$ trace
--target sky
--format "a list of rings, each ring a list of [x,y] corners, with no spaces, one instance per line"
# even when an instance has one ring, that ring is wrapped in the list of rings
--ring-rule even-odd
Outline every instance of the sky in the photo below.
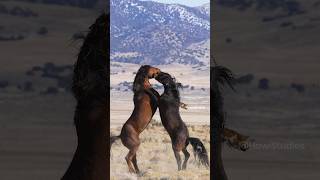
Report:
[[[199,6],[201,6],[202,5],[210,2],[210,0],[151,0],[153,1],[169,4],[181,4],[192,7]]]

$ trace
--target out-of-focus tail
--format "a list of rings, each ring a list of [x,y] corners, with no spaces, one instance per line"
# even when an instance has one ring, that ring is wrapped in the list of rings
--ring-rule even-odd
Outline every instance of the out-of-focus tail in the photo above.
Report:
[[[111,151],[111,147],[114,142],[119,139],[120,139],[120,135],[118,136],[114,136],[110,137],[110,147],[109,145],[110,149]]]
[[[199,163],[203,165],[208,168],[209,166],[209,160],[207,152],[204,145],[203,144],[200,139],[192,137],[188,137],[190,138],[188,139],[193,148],[195,158],[196,160],[198,156],[198,159]]]

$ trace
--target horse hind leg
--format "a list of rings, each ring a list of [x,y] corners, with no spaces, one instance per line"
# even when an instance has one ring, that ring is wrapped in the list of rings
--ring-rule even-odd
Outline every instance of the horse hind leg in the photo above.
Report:
[[[140,173],[140,171],[137,164],[136,153],[133,157],[133,164],[137,173]]]
[[[183,163],[182,168],[184,171],[186,169],[188,160],[190,156],[190,154],[187,150],[186,147],[181,151],[184,153],[185,159]]]
[[[134,166],[136,165],[133,163],[134,156],[136,155],[136,150],[137,152],[138,147],[135,147],[131,149],[130,148],[129,152],[125,158],[128,165],[129,171],[131,173],[137,173],[137,172]]]
[[[180,151],[174,150],[174,154],[177,162],[178,167],[178,171],[182,170],[181,169],[181,158],[179,152]]]

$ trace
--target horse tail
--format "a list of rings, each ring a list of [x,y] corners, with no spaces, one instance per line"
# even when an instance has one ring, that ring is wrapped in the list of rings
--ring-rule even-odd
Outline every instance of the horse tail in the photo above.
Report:
[[[114,142],[119,139],[120,139],[120,135],[118,136],[114,136],[110,137],[110,147],[109,145],[110,149],[111,151],[111,147]]]
[[[206,148],[205,147],[201,141],[200,139],[192,137],[189,137],[188,139],[193,148],[195,158],[196,160],[198,156],[198,159],[199,163],[205,166],[205,167],[209,167],[209,160]]]

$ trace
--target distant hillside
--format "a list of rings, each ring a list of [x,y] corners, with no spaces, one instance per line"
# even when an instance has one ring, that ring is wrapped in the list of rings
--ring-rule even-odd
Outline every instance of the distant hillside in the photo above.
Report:
[[[192,44],[201,42],[209,39],[210,23],[210,17],[207,4],[204,8],[199,7],[194,8],[176,4],[164,4],[150,1],[128,0],[111,0],[111,50],[114,55],[113,61],[138,63],[159,64],[177,63],[198,65],[202,63],[188,48]],[[134,56],[127,57],[128,53],[134,54]],[[126,56],[121,56],[121,54],[126,54]],[[188,53],[184,53],[188,49]]]
[[[208,41],[210,36],[209,34],[210,26],[210,8],[208,3],[200,7],[188,7],[183,5],[173,4],[164,4],[151,1],[129,0],[110,0],[111,14],[111,44],[112,60],[120,62],[128,62],[140,64],[144,63],[151,64],[168,64],[172,63],[189,64],[199,66],[208,65],[209,60],[204,58],[208,57],[208,53],[199,53],[200,46],[205,45],[200,42]],[[23,6],[16,5],[9,7],[7,4],[19,4],[16,0],[15,3],[7,3],[2,6],[0,6],[0,14],[5,14],[24,17],[34,17],[35,22],[42,18],[43,14],[39,13],[33,8],[28,8],[33,6],[46,8],[51,6],[57,8],[79,7],[83,9],[94,10],[100,11],[106,5],[107,1],[103,0],[17,0],[25,2]],[[1,30],[3,35],[0,34],[0,40],[21,40],[30,36],[30,29],[13,32],[8,26]],[[79,32],[74,37],[83,36]],[[39,30],[33,30],[32,34]],[[206,46],[207,52],[210,48]],[[22,25],[20,29],[25,29]],[[194,46],[194,50],[189,48]]]
[[[215,40],[214,53],[217,61],[241,73],[252,73],[262,78],[266,77],[271,79],[274,82],[307,82],[311,84],[320,82],[316,79],[320,65],[319,60],[320,36],[317,35],[320,29],[320,0],[310,0],[306,1],[302,0],[218,0],[216,8],[214,10],[215,14],[214,18],[216,22],[214,36]]]

